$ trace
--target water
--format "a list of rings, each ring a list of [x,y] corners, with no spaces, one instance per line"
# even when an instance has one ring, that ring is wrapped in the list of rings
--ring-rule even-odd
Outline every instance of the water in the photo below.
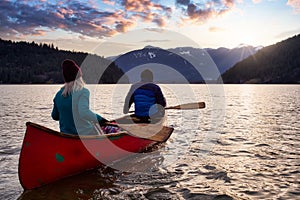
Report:
[[[10,85],[0,85],[0,92],[1,96],[0,103],[1,107],[0,114],[0,187],[1,199],[100,199],[297,199],[300,194],[300,132],[299,118],[300,110],[300,85],[225,85],[221,90],[217,86],[195,85],[161,85],[167,99],[168,105],[198,101],[205,101],[207,105],[206,109],[188,111],[168,110],[168,125],[172,125],[176,129],[167,143],[151,154],[129,158],[127,163],[129,171],[121,171],[110,168],[103,168],[78,175],[32,191],[23,191],[18,179],[18,162],[21,146],[25,131],[25,121],[31,121],[58,130],[58,124],[50,118],[53,96],[61,85],[24,85],[20,86]],[[110,119],[122,116],[122,105],[129,86],[101,85],[99,86],[89,86],[91,93],[91,109]]]

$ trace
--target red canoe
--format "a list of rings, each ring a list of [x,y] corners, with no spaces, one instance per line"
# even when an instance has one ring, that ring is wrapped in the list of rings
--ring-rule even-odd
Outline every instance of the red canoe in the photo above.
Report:
[[[126,157],[132,154],[144,151],[148,148],[156,144],[165,142],[169,138],[173,131],[173,128],[163,126],[159,132],[149,137],[145,137],[144,133],[140,136],[136,133],[132,134],[129,132],[124,131],[117,133],[103,135],[87,136],[78,136],[61,133],[31,122],[27,122],[26,125],[27,126],[26,133],[24,138],[19,160],[19,176],[20,182],[24,189],[33,189],[63,178],[83,172],[87,170],[93,169],[112,162]],[[139,126],[143,125],[135,125]]]

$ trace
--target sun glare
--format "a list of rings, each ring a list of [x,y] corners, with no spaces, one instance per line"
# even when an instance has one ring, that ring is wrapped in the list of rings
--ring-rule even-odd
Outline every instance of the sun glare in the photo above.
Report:
[[[235,39],[236,37],[236,43],[238,44],[242,44],[251,45],[255,46],[257,42],[257,40],[254,34],[250,33],[240,32],[241,33],[237,33]]]

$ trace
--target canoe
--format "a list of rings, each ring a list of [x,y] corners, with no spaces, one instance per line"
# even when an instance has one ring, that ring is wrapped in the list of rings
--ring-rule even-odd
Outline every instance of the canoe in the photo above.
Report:
[[[172,133],[174,128],[164,126],[155,134],[145,136],[145,132],[139,136],[136,131],[133,135],[128,131],[123,131],[116,133],[101,135],[95,135],[79,136],[62,133],[31,122],[26,122],[26,130],[19,159],[19,179],[22,186],[25,190],[37,188],[55,181],[93,169],[109,164],[138,152],[142,152],[157,144],[166,142]],[[137,124],[130,126],[145,127],[145,124]]]

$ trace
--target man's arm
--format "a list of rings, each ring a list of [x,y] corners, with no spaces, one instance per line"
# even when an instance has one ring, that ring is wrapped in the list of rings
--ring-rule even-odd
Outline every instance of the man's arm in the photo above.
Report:
[[[155,92],[156,99],[156,103],[162,105],[160,106],[166,107],[166,101],[164,96],[159,86],[157,86],[156,93]]]
[[[131,87],[125,99],[123,110],[123,113],[126,114],[128,113],[131,106],[134,101],[133,96],[134,91],[133,87]]]

